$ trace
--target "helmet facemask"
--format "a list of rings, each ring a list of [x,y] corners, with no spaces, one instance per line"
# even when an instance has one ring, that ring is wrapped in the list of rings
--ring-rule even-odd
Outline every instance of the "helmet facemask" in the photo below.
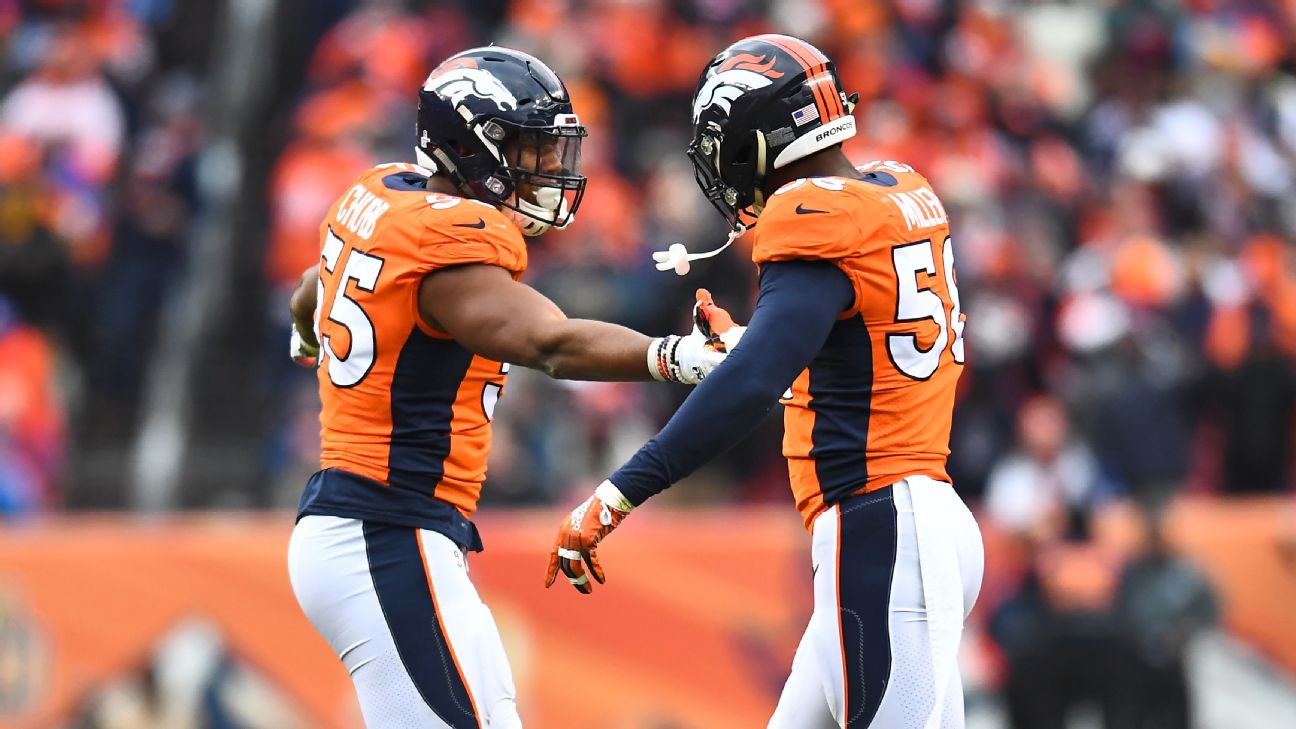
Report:
[[[571,114],[569,123],[542,128],[518,127],[507,131],[501,151],[502,160],[501,175],[511,181],[511,185],[502,184],[490,191],[509,216],[527,236],[537,236],[552,228],[563,229],[570,224],[583,197],[587,178],[580,174],[580,148],[586,131]],[[489,136],[493,131],[492,126],[504,127],[500,121],[487,122],[484,132]]]
[[[709,121],[695,137],[686,153],[693,164],[696,181],[706,197],[725,219],[733,231],[751,228],[764,206],[763,188],[768,168],[766,138],[759,129],[743,138],[726,142],[718,124]]]

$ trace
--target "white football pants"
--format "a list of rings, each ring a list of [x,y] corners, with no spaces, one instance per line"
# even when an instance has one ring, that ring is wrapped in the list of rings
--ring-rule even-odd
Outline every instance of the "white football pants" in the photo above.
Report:
[[[924,477],[911,477],[878,491],[852,497],[821,513],[813,523],[814,612],[793,660],[792,669],[768,728],[773,729],[814,729],[836,725],[845,729],[961,729],[965,726],[962,687],[957,661],[963,623],[979,594],[984,566],[983,544],[976,520],[950,485]]]
[[[291,537],[288,556],[290,579],[299,604],[318,632],[325,638],[351,675],[367,729],[517,729],[522,726],[517,712],[512,675],[495,622],[468,577],[464,555],[452,541],[436,532],[328,516],[306,516],[299,521]]]

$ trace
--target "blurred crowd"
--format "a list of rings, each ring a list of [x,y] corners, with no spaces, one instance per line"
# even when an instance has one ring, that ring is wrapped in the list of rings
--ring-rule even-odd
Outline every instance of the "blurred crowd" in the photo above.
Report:
[[[582,160],[590,185],[575,226],[532,243],[530,280],[572,315],[613,320],[656,335],[684,328],[694,286],[705,285],[741,319],[750,312],[755,276],[743,243],[682,279],[655,271],[649,254],[679,240],[703,248],[723,237],[721,222],[697,191],[684,152],[696,75],[711,55],[738,37],[771,30],[808,38],[834,59],[849,91],[860,91],[860,134],[845,147],[854,160],[901,159],[929,177],[951,214],[969,350],[951,444],[953,479],[989,525],[1025,546],[1019,581],[991,596],[987,609],[1040,618],[994,622],[1008,662],[1031,667],[1041,647],[1083,640],[1091,607],[1111,626],[1134,624],[1163,609],[1134,601],[1127,580],[1178,585],[1184,627],[1150,650],[1173,655],[1186,634],[1214,619],[1209,587],[1163,552],[1157,514],[1178,492],[1275,493],[1292,490],[1296,451],[1296,28],[1296,2],[1248,0],[1037,2],[1006,0],[518,0],[428,2],[323,0],[278,4],[279,68],[251,172],[266,182],[249,186],[244,205],[264,210],[262,224],[240,232],[264,251],[236,273],[261,285],[262,353],[241,373],[275,398],[260,426],[240,434],[272,504],[292,504],[318,453],[315,383],[286,359],[287,293],[318,255],[318,223],[339,192],[370,163],[412,159],[415,90],[436,61],[469,46],[495,42],[535,53],[563,76],[589,133]],[[157,316],[186,262],[190,223],[201,211],[195,160],[203,142],[203,94],[213,18],[223,4],[146,0],[0,0],[0,514],[57,509],[91,444],[125,449],[136,428],[150,354],[159,343]],[[486,504],[563,503],[602,478],[662,423],[687,393],[664,386],[559,382],[515,369],[500,410]],[[745,444],[666,499],[788,502],[777,417],[770,417]],[[1079,590],[1039,583],[1049,561],[1078,550],[1105,566]],[[1144,538],[1109,543],[1100,525],[1132,509]]]
[[[533,244],[531,279],[573,315],[612,319],[656,334],[682,327],[692,285],[706,284],[733,310],[748,310],[755,277],[742,249],[699,269],[686,284],[653,270],[649,253],[680,239],[702,247],[721,236],[716,218],[697,193],[681,150],[688,136],[688,98],[708,57],[738,36],[774,30],[808,37],[835,60],[849,90],[861,92],[860,134],[846,146],[854,160],[903,159],[930,177],[952,214],[970,354],[956,419],[951,466],[962,493],[987,498],[993,517],[1017,528],[1056,507],[1084,509],[1127,495],[1156,509],[1177,491],[1276,492],[1292,486],[1296,397],[1296,208],[1286,204],[1296,190],[1296,10],[1292,3],[1133,0],[1089,3],[792,0],[778,3],[530,0],[482,5],[359,2],[321,34],[291,108],[293,130],[270,175],[266,279],[282,296],[317,254],[317,223],[339,189],[367,162],[409,158],[412,90],[435,61],[468,45],[492,41],[525,49],[548,61],[565,79],[589,133],[583,161],[591,182],[578,225]],[[548,502],[601,477],[679,402],[638,386],[553,383],[524,375],[514,377],[501,419],[488,501]],[[729,499],[784,499],[773,422],[720,466],[696,479],[696,490]],[[278,463],[311,462],[311,438],[296,438],[305,451]]]
[[[77,447],[96,431],[116,433],[119,446],[129,439],[147,356],[154,340],[155,315],[184,258],[188,223],[197,203],[193,190],[193,162],[201,140],[198,104],[201,77],[192,65],[201,43],[177,53],[193,33],[173,32],[177,18],[172,0],[117,2],[110,0],[52,0],[26,2],[0,1],[0,353],[0,513],[50,509],[61,503]],[[84,428],[69,428],[75,418]]]
[[[189,220],[197,203],[193,182],[194,162],[200,142],[201,43],[192,44],[193,31],[175,30],[184,18],[171,1],[58,0],[0,1],[0,351],[0,494],[0,512],[21,512],[56,507],[63,502],[72,466],[87,450],[76,448],[102,434],[121,449],[131,436],[147,358],[156,336],[156,314],[183,263]]]
[[[779,3],[537,0],[485,3],[332,0],[282,5],[277,55],[301,59],[266,111],[272,133],[250,205],[264,208],[263,259],[249,264],[266,288],[264,351],[279,352],[286,293],[318,254],[317,224],[338,192],[367,164],[410,158],[414,90],[437,60],[471,45],[495,41],[529,50],[559,70],[589,131],[582,164],[592,182],[577,225],[533,244],[531,279],[573,315],[610,319],[656,334],[683,327],[693,286],[706,285],[740,316],[750,309],[754,275],[741,245],[684,281],[654,271],[648,253],[679,240],[702,246],[721,236],[720,222],[696,191],[682,150],[696,74],[712,53],[745,34],[777,30],[809,38],[834,58],[849,90],[861,92],[860,134],[846,146],[854,160],[903,159],[928,175],[953,215],[970,353],[957,413],[951,464],[959,488],[1010,528],[1025,528],[1056,508],[1087,509],[1127,494],[1154,508],[1178,491],[1272,492],[1291,487],[1296,397],[1296,208],[1284,204],[1296,190],[1296,6],[1242,1],[1059,3],[793,0]],[[199,212],[194,162],[202,141],[205,44],[193,42],[194,11],[169,0],[0,1],[3,89],[0,105],[0,346],[17,353],[0,361],[0,384],[18,392],[0,411],[0,504],[13,511],[58,504],[69,464],[99,432],[126,441],[134,429],[160,308],[185,261],[190,223]],[[553,382],[519,372],[503,408],[488,501],[543,504],[597,480],[664,420],[685,393],[632,385]],[[249,368],[248,376],[283,384],[277,416],[248,438],[268,441],[261,478],[281,485],[285,504],[315,457],[313,382],[283,367]],[[785,500],[774,417],[739,451],[695,480],[697,498]]]
[[[534,0],[488,3],[329,0],[281,7],[278,54],[300,56],[300,75],[282,81],[267,112],[272,133],[249,204],[264,209],[263,257],[246,265],[265,283],[265,352],[281,350],[285,295],[318,253],[317,224],[337,193],[367,164],[410,158],[414,91],[434,62],[469,45],[493,42],[518,46],[547,60],[565,79],[589,132],[582,164],[591,181],[578,226],[533,243],[531,279],[573,315],[610,319],[656,334],[683,327],[693,286],[705,285],[740,315],[750,309],[754,275],[741,245],[684,281],[654,271],[648,254],[680,239],[701,247],[721,237],[720,221],[698,196],[681,150],[688,135],[688,99],[710,54],[741,35],[776,30],[808,37],[834,58],[849,90],[861,92],[860,134],[846,146],[854,160],[901,159],[928,175],[952,212],[971,352],[956,417],[951,466],[960,489],[1014,529],[1058,506],[1082,510],[1128,494],[1155,508],[1177,491],[1272,492],[1291,487],[1296,340],[1296,209],[1287,204],[1296,186],[1296,6],[1242,1],[1055,3],[794,0],[779,3]],[[0,103],[0,347],[16,352],[0,364],[0,385],[17,391],[0,411],[0,505],[15,511],[54,505],[81,448],[104,432],[126,443],[139,421],[140,394],[168,289],[183,268],[192,218],[200,212],[195,160],[202,141],[205,45],[192,42],[193,11],[169,0],[46,0],[0,3],[3,92]],[[502,410],[490,501],[544,504],[598,479],[666,418],[685,393],[632,385],[553,382],[519,373]],[[260,474],[285,504],[314,457],[312,382],[284,367],[250,368],[247,376],[282,384],[278,414],[247,438],[267,443]],[[774,417],[746,445],[695,480],[694,498],[785,500]]]

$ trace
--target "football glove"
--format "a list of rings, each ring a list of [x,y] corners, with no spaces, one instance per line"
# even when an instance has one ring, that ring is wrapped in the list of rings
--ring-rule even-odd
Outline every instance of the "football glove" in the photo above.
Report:
[[[315,368],[318,364],[319,347],[311,345],[304,340],[295,324],[291,326],[290,345],[290,356],[293,362],[303,367]]]
[[[700,287],[696,292],[696,301],[693,313],[695,331],[700,332],[720,351],[727,353],[732,352],[745,332],[746,326],[737,326],[728,311],[715,304],[709,291]]]
[[[724,358],[732,346],[736,346],[745,327],[736,327],[729,313],[715,304],[707,290],[698,288],[693,313],[694,325],[692,333],[685,336],[672,335],[652,340],[646,355],[649,371],[653,379],[693,385],[700,383]]]
[[[586,501],[572,511],[562,522],[549,560],[545,584],[546,588],[552,586],[560,570],[576,590],[584,594],[592,593],[591,575],[600,584],[605,583],[605,575],[596,555],[596,547],[634,508],[614,484],[605,480]]]

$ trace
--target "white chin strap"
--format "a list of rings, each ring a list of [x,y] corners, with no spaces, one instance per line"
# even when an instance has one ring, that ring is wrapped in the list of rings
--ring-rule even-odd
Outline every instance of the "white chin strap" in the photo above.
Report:
[[[437,173],[440,169],[438,163],[429,155],[420,148],[416,146],[415,151],[415,157],[417,165],[433,172],[433,174]]]
[[[533,203],[519,196],[517,200],[519,211],[503,207],[502,212],[514,222],[525,236],[532,237],[541,235],[552,228],[564,229],[574,221],[574,216],[568,216],[568,205],[565,197],[559,189],[547,187],[540,187],[535,194],[539,204]],[[563,225],[555,225],[555,220],[564,220]],[[547,218],[549,222],[530,217]]]
[[[723,251],[746,232],[747,227],[741,224],[737,224],[737,228],[730,232],[725,243],[721,246],[710,251],[695,254],[689,253],[684,243],[676,243],[671,245],[668,250],[654,252],[653,257],[657,270],[662,271],[674,270],[677,275],[682,276],[688,274],[691,268],[691,261],[710,258]]]

